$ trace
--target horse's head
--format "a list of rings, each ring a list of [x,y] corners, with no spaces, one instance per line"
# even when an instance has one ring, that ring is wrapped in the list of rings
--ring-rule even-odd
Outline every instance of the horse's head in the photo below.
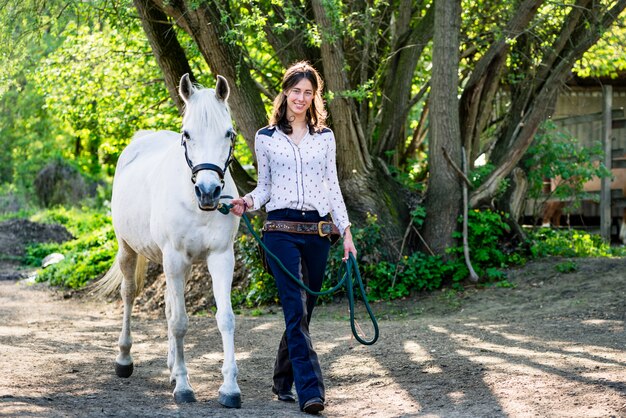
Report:
[[[224,185],[224,177],[232,156],[235,137],[227,101],[230,92],[227,80],[223,77],[218,75],[216,89],[205,89],[193,84],[187,73],[180,79],[179,92],[185,104],[181,142],[185,150],[185,157],[191,170],[191,179],[194,185],[199,208],[203,210],[213,210],[217,208]]]

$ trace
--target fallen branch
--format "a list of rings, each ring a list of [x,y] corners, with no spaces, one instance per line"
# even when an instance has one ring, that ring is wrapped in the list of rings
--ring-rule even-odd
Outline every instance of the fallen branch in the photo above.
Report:
[[[462,147],[463,178],[467,181],[463,183],[463,246],[465,262],[470,274],[470,281],[477,282],[479,278],[472,265],[469,252],[468,235],[468,184],[472,185],[467,178],[467,166],[465,148]]]

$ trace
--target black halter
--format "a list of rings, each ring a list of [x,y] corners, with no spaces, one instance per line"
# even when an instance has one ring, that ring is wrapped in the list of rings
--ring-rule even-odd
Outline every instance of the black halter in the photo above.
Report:
[[[209,163],[202,163],[194,166],[188,155],[187,144],[186,138],[189,138],[188,134],[184,131],[181,135],[181,144],[185,150],[185,159],[192,173],[191,180],[195,185],[196,180],[196,176],[199,171],[206,170],[215,171],[218,175],[223,186],[225,173],[232,161],[232,156],[235,142],[236,134],[233,129],[228,129],[227,136],[231,142],[228,155],[223,169],[215,164]]]

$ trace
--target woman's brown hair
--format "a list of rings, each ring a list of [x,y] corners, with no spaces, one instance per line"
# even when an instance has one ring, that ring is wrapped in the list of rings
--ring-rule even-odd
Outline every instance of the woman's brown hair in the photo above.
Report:
[[[311,134],[321,131],[326,125],[327,112],[324,108],[324,103],[322,98],[323,82],[318,72],[306,61],[301,61],[294,64],[285,71],[281,85],[281,91],[274,100],[272,114],[269,121],[270,125],[276,126],[282,131],[288,134],[292,133],[291,121],[287,117],[287,93],[304,78],[308,79],[312,84],[314,92],[314,96],[306,115],[306,121]]]

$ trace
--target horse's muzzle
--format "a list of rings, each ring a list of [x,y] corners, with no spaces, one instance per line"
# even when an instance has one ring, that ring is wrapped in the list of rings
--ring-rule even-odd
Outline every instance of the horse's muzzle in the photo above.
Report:
[[[219,203],[219,199],[222,191],[222,186],[217,185],[210,187],[206,187],[201,184],[196,184],[194,189],[198,203],[199,209],[206,211],[211,211],[216,209]]]

